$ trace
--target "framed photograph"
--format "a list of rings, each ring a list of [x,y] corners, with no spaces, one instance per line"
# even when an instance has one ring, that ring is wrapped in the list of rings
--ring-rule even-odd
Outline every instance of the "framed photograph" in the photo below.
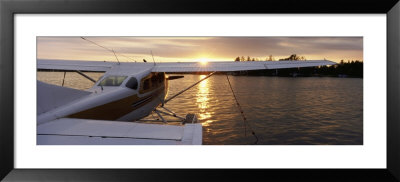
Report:
[[[207,1],[131,2],[102,0],[97,2],[87,1],[57,1],[1,2],[1,98],[1,179],[16,181],[25,179],[36,180],[114,180],[129,181],[137,179],[150,181],[164,179],[183,180],[197,176],[206,181],[208,176],[258,179],[263,176],[276,181],[299,180],[308,181],[345,180],[400,181],[398,130],[399,27],[400,7],[397,1],[378,2],[338,1],[323,2],[313,1],[298,2],[284,1],[215,2]]]

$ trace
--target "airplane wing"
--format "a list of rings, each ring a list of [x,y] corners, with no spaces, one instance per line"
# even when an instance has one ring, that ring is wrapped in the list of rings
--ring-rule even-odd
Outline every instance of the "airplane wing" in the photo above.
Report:
[[[37,144],[40,145],[172,145],[202,145],[202,128],[201,123],[180,125],[170,125],[150,124],[127,122],[96,120],[69,118],[62,118],[41,124],[37,126]]]
[[[312,61],[254,61],[238,62],[230,61],[212,62],[202,63],[198,62],[170,63],[158,63],[152,71],[155,72],[209,72],[218,71],[222,72],[233,71],[258,70],[267,69],[274,69],[291,68],[308,67],[328,65],[332,65],[336,63],[330,61],[322,60],[314,60]]]
[[[132,69],[132,70],[152,68],[152,72],[209,72],[218,71],[222,72],[233,71],[258,70],[265,69],[274,69],[291,68],[308,67],[328,65],[332,65],[336,64],[335,62],[324,60],[296,61],[259,61],[237,62],[231,61],[209,62],[205,63],[195,62],[168,62],[156,63],[156,64],[148,62],[149,63],[124,62],[120,63],[114,62],[88,61],[79,61],[57,60],[50,60],[38,59],[37,69],[54,70],[69,70],[73,71],[77,70],[84,71],[106,71],[111,70],[114,66],[119,65],[125,69]]]
[[[84,71],[91,71],[95,72],[97,71],[101,72],[105,72],[111,69],[115,63],[111,62],[93,61],[86,61],[66,60],[56,60],[42,59],[38,59],[37,62],[37,69],[48,70],[69,70],[73,71],[77,70]]]

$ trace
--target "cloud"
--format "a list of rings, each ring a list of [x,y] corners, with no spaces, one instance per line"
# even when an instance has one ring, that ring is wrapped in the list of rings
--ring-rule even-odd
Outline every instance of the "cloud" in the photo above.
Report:
[[[114,50],[118,53],[131,57],[137,58],[150,56],[151,50],[158,59],[177,59],[188,60],[201,57],[206,57],[218,59],[224,58],[231,60],[238,56],[246,56],[264,58],[270,55],[277,57],[286,57],[292,54],[304,55],[313,58],[329,58],[337,60],[344,59],[357,59],[362,60],[363,48],[363,37],[84,37],[87,39],[96,43],[97,45],[77,37],[37,37],[38,54],[38,58],[77,59],[97,59],[102,58],[113,59],[112,53],[99,46],[100,45]]]

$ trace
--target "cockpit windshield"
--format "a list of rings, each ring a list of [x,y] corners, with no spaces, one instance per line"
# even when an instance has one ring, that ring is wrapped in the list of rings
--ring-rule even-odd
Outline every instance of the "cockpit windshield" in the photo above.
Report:
[[[120,86],[122,83],[127,77],[128,76],[109,76],[105,78],[97,85],[100,86]]]

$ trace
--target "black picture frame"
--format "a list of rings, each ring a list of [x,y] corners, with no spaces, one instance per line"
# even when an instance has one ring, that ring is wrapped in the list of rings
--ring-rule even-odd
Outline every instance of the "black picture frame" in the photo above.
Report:
[[[0,46],[0,80],[1,84],[0,97],[1,101],[0,110],[0,179],[12,181],[108,181],[154,181],[159,180],[182,181],[193,180],[197,181],[212,180],[230,180],[230,178],[249,181],[249,180],[298,181],[400,181],[400,153],[399,96],[400,60],[399,56],[400,44],[399,30],[400,4],[397,0],[380,1],[376,0],[365,1],[355,0],[306,0],[302,1],[284,0],[270,0],[266,1],[252,0],[222,0],[218,1],[206,0],[195,0],[191,1],[175,0],[164,1],[158,0],[82,0],[78,1],[74,0],[67,1],[63,0],[0,0]],[[379,13],[387,15],[387,169],[230,169],[125,169],[121,170],[101,169],[14,169],[14,15],[27,13],[67,13],[71,14],[82,13],[352,13]]]

